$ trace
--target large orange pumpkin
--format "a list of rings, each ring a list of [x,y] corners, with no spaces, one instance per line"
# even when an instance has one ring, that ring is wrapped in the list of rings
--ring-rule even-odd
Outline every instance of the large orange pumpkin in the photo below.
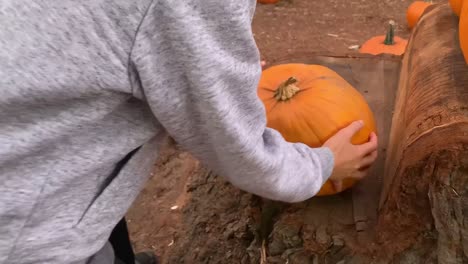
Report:
[[[346,81],[334,71],[326,67],[318,65],[294,64],[284,64],[271,67],[263,71],[258,89],[258,95],[265,105],[267,117],[267,126],[280,132],[288,142],[300,142],[314,148],[319,147],[334,134],[354,121],[363,119],[364,127],[350,140],[354,144],[362,144],[368,141],[371,132],[376,132],[374,116],[363,96]],[[331,182],[327,181],[316,196],[330,195],[337,193]],[[355,179],[346,179],[343,183],[343,189],[348,189],[355,183]]]
[[[464,0],[449,0],[450,5],[454,13],[458,16],[460,15],[462,8],[462,7]]]
[[[399,37],[395,36],[394,27],[394,22],[390,21],[386,35],[375,36],[364,43],[360,48],[359,52],[369,54],[375,55],[382,54],[388,54],[401,55],[405,52],[407,44],[407,40]]]
[[[459,41],[461,49],[465,58],[465,60],[468,65],[468,5],[467,1],[465,1],[462,6],[461,13],[460,11],[459,30]]]
[[[432,1],[415,1],[408,7],[407,12],[407,19],[408,27],[411,29],[415,26],[424,12],[426,8],[432,5]]]

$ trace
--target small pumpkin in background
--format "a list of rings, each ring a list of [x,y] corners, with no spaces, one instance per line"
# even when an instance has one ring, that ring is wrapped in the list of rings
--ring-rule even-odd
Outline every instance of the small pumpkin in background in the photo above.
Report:
[[[374,116],[364,97],[345,80],[334,71],[326,67],[318,65],[296,64],[284,64],[271,67],[263,71],[258,88],[258,95],[265,105],[267,120],[267,126],[280,132],[288,142],[301,142],[313,148],[321,147],[329,138],[352,122],[358,120],[364,120],[364,127],[352,138],[351,143],[356,144],[361,144],[368,142],[371,132],[376,132],[376,128]],[[331,195],[337,193],[331,182],[327,181],[316,196]],[[343,190],[352,187],[355,183],[356,179],[347,179],[343,181]]]
[[[432,1],[415,1],[408,7],[406,15],[407,20],[407,24],[410,29],[414,28],[414,27],[418,22],[420,18],[426,9],[428,7],[433,4]]]
[[[464,0],[449,0],[450,5],[454,13],[458,16],[460,16],[461,10],[462,10],[462,6],[464,2]]]
[[[399,37],[395,35],[394,28],[395,24],[394,21],[390,21],[386,35],[382,35],[374,37],[365,42],[360,48],[359,53],[365,53],[374,55],[383,54],[388,54],[401,55],[405,52],[407,44],[407,40]]]
[[[468,65],[468,5],[466,0],[465,1],[464,3],[463,3],[461,11],[459,17],[460,17],[459,22],[459,40],[460,46],[466,62]]]
[[[257,0],[258,3],[265,4],[274,4],[280,1],[278,0]]]
[[[458,16],[459,16],[459,44],[464,57],[467,64],[468,64],[468,4],[468,0],[449,0],[450,5],[454,13]]]

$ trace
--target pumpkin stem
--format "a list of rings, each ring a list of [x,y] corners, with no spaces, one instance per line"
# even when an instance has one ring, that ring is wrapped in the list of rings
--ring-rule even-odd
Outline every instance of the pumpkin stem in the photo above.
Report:
[[[384,42],[385,45],[394,45],[394,37],[395,33],[394,32],[394,27],[395,23],[392,19],[389,23],[389,25]]]
[[[286,101],[290,99],[301,89],[294,84],[297,83],[297,79],[293,77],[290,77],[284,82],[279,85],[275,92],[274,97],[277,101]]]

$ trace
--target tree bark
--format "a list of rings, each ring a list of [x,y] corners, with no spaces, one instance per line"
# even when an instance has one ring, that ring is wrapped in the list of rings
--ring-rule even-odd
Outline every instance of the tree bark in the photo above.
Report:
[[[458,37],[458,20],[447,4],[433,6],[428,9],[414,30],[406,51],[402,66],[387,156],[377,229],[379,241],[383,246],[388,257],[418,249],[420,260],[433,261],[437,259],[439,263],[468,263],[468,70],[459,46]]]

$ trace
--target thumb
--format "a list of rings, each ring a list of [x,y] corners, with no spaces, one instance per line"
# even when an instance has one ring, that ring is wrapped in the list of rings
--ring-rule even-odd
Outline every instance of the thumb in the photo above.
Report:
[[[351,138],[363,128],[364,124],[365,123],[361,120],[353,122],[352,123],[343,129],[342,128],[342,133],[346,135],[347,137]]]

